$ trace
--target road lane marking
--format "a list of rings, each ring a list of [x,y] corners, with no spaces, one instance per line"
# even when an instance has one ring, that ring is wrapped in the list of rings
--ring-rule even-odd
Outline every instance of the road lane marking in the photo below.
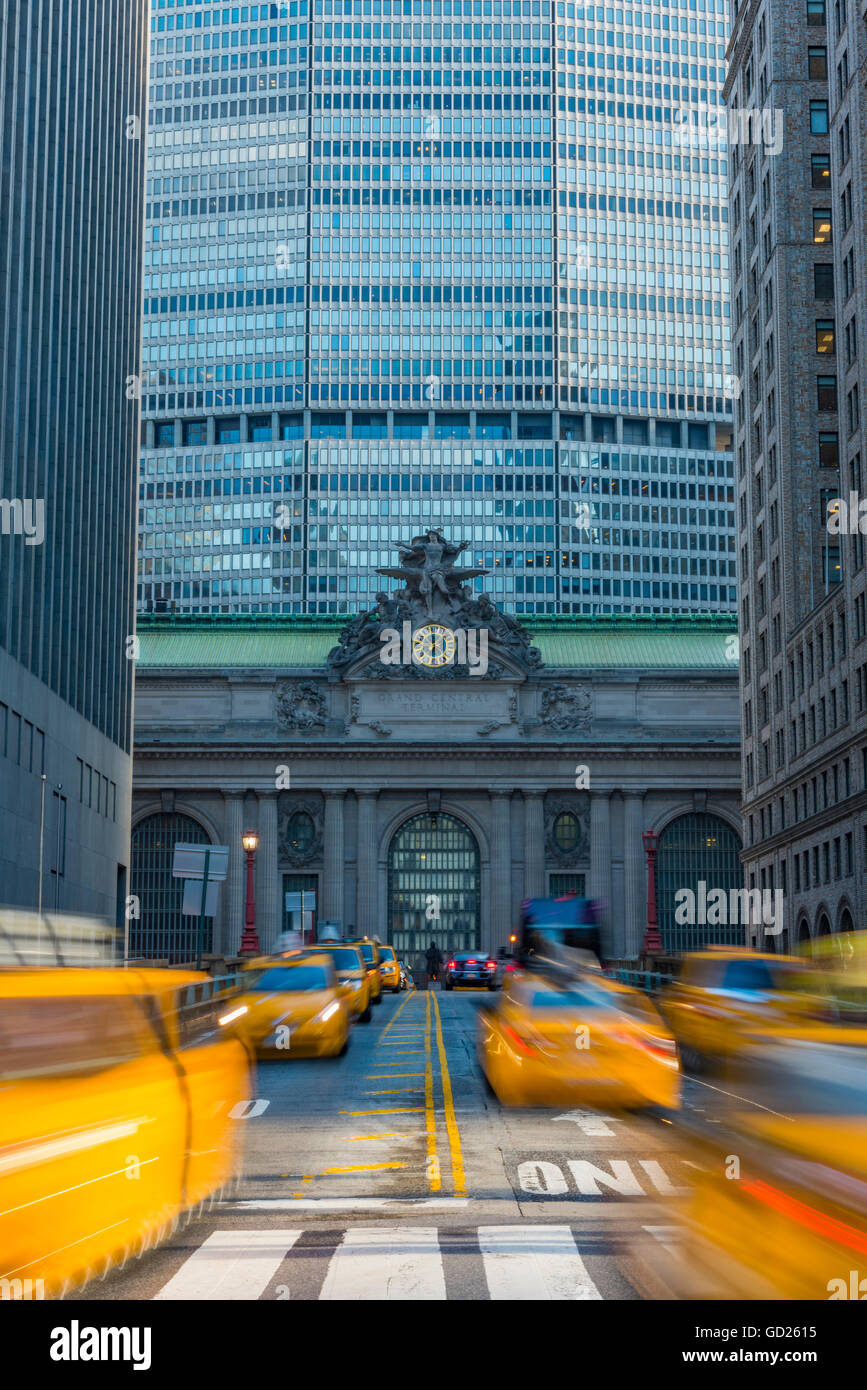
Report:
[[[425,1054],[425,1119],[426,1141],[426,1174],[431,1192],[440,1191],[442,1186],[440,1165],[437,1152],[436,1129],[436,1120],[433,1093],[433,1078],[430,1029],[431,1019],[430,993],[426,997]]]
[[[424,1072],[411,1072],[409,1073],[396,1073],[389,1075],[368,1075],[363,1079],[372,1080],[389,1080],[401,1078],[410,1078],[415,1077],[420,1078],[424,1078]]]
[[[794,1117],[772,1110],[749,1098],[713,1085],[696,1077],[690,1077],[691,1080],[730,1098],[736,1099],[773,1115],[778,1118],[782,1118],[794,1123]]]
[[[566,1226],[510,1226],[478,1227],[478,1238],[491,1300],[601,1300],[602,1296],[587,1271],[570,1228]]]
[[[401,1088],[393,1088],[377,1090],[370,1090],[362,1093],[366,1096],[389,1095],[394,1095],[412,1093],[416,1093],[422,1088],[416,1087],[405,1087]]]
[[[155,1296],[156,1301],[203,1300],[215,1299],[237,1301],[258,1299],[267,1287],[286,1255],[302,1234],[301,1230],[217,1231],[212,1233]]]
[[[394,1025],[397,1019],[409,1001],[412,994],[408,993],[405,998],[398,1007],[389,1022],[382,1031],[378,1040],[378,1046]]]
[[[361,1227],[348,1230],[332,1257],[320,1296],[325,1301],[445,1300],[446,1295],[443,1264],[436,1227],[397,1228],[388,1231]]]
[[[371,1109],[350,1111],[342,1110],[338,1113],[356,1117],[361,1116],[387,1114],[416,1113],[424,1113],[424,1107],[404,1107],[400,1108],[378,1109]]]
[[[413,1137],[411,1134],[398,1132],[383,1132],[385,1133],[370,1135],[360,1135],[350,1136],[351,1141],[355,1142],[380,1140],[396,1138],[401,1139],[408,1139]]]
[[[570,1121],[578,1125],[584,1134],[591,1136],[615,1137],[615,1132],[607,1123],[612,1117],[604,1116],[600,1113],[588,1110],[577,1109],[554,1117],[554,1121]]]
[[[469,1206],[469,1199],[441,1198],[405,1198],[384,1196],[380,1197],[354,1197],[283,1199],[250,1199],[221,1203],[222,1207],[233,1210],[284,1211],[313,1210],[339,1211],[372,1210],[392,1206],[403,1208],[450,1209],[465,1208]],[[238,1237],[247,1236],[249,1232],[236,1232]]]
[[[406,1168],[409,1164],[397,1161],[389,1161],[379,1163],[343,1166],[323,1169],[323,1175],[334,1174],[344,1174],[360,1172],[369,1172],[389,1169]]]
[[[466,1196],[465,1176],[459,1132],[455,1116],[451,1084],[443,1038],[439,1005],[435,994],[433,998],[436,1017],[436,1026],[437,1046],[440,1065],[446,1127],[451,1154],[451,1163],[454,1194],[457,1198]]]

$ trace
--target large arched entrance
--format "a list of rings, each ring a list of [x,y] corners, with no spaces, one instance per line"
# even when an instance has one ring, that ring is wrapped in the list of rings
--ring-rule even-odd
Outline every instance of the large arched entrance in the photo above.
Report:
[[[138,900],[140,917],[130,921],[129,948],[131,958],[166,959],[172,963],[195,961],[198,947],[198,918],[182,914],[184,881],[171,876],[175,843],[209,843],[209,837],[203,828],[190,817],[179,813],[157,813],[142,820],[133,828],[131,842],[131,892]],[[213,919],[205,917],[204,952],[213,950]]]
[[[713,889],[724,889],[728,904],[730,890],[743,888],[743,874],[740,859],[741,842],[736,832],[721,818],[709,813],[691,813],[679,817],[666,826],[659,837],[657,860],[657,889],[659,922],[665,950],[673,952],[695,951],[711,943],[744,945],[746,939],[745,926],[739,922],[708,922],[702,904]],[[690,914],[696,920],[680,923],[675,920],[675,894],[686,888],[695,895],[695,912]],[[700,886],[701,882],[705,884],[704,897]]]
[[[405,822],[393,836],[388,856],[388,906],[389,942],[414,965],[433,940],[444,955],[457,950],[476,949],[480,947],[480,859],[477,841],[466,825],[451,815],[424,813]]]

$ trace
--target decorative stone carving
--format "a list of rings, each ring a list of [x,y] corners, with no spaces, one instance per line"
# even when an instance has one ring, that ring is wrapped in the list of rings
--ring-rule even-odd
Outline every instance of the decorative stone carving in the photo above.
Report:
[[[411,631],[431,622],[443,624],[452,630],[487,630],[489,642],[529,671],[542,666],[540,652],[530,644],[529,635],[513,616],[500,612],[486,593],[476,594],[465,581],[488,573],[482,568],[455,568],[455,562],[469,543],[452,544],[438,531],[433,529],[413,538],[410,547],[400,546],[401,566],[377,570],[379,574],[404,581],[393,593],[378,592],[376,607],[350,621],[341,632],[338,646],[329,651],[328,666],[338,673],[369,651],[372,659],[364,669],[364,675],[380,678],[443,676],[461,677],[470,675],[469,667],[446,664],[432,670],[412,664],[389,666],[379,660],[380,635],[386,627],[401,632],[404,623],[409,623]],[[485,679],[503,673],[490,663],[485,675],[473,679]]]
[[[573,731],[588,732],[591,724],[591,691],[589,685],[579,685],[569,686],[559,683],[544,687],[542,697],[541,723],[562,732]]]
[[[481,737],[486,737],[498,728],[516,724],[518,719],[518,693],[514,689],[509,696],[509,718],[505,720],[494,719],[477,729],[477,734]]]
[[[324,805],[322,798],[315,795],[299,796],[287,791],[278,794],[277,801],[278,836],[278,856],[280,861],[295,867],[311,864],[321,860],[323,843]],[[297,813],[307,814],[313,823],[313,835],[311,843],[303,848],[294,843],[290,831],[291,819]]]
[[[545,800],[545,851],[549,864],[565,868],[589,864],[590,848],[589,826],[590,818],[590,802],[588,793],[577,793],[573,795],[548,795]],[[555,825],[559,817],[565,813],[569,813],[577,818],[577,842],[571,847],[560,846],[555,837]]]
[[[309,683],[299,683],[284,680],[276,688],[276,717],[278,725],[284,729],[311,731],[327,728],[327,702],[325,693],[319,686]]]

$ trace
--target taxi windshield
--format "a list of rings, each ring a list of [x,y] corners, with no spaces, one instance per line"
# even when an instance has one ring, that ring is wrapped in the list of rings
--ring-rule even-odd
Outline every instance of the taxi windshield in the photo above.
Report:
[[[373,943],[362,943],[360,947],[365,961],[369,963],[373,963],[375,959],[375,947]]]
[[[379,946],[379,953],[382,960],[394,961],[395,957],[393,948],[385,946]]]
[[[329,948],[329,953],[333,958],[335,965],[338,969],[350,970],[361,969],[361,962],[356,951],[349,948]]]
[[[253,978],[247,983],[246,988],[258,992],[301,992],[327,989],[330,983],[324,967],[306,964],[288,967],[277,967],[266,969],[260,974],[251,973]]]

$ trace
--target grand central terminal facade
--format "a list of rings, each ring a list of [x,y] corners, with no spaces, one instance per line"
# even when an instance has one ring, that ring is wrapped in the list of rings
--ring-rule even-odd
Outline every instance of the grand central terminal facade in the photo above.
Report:
[[[299,901],[349,934],[377,935],[414,961],[432,940],[445,952],[507,945],[524,898],[574,893],[600,900],[605,956],[624,961],[640,953],[647,917],[646,831],[657,836],[656,883],[664,948],[673,952],[704,943],[710,930],[677,924],[674,891],[704,881],[727,890],[742,887],[738,681],[732,622],[724,617],[513,617],[496,609],[481,587],[483,571],[459,569],[461,547],[430,531],[402,549],[398,567],[381,572],[401,585],[377,596],[377,607],[352,619],[284,616],[140,618],[135,711],[131,955],[186,960],[194,958],[197,919],[181,914],[182,882],[171,877],[175,842],[228,845],[229,862],[214,918],[206,918],[206,951],[235,955],[249,902],[262,948],[272,948]],[[742,927],[716,927],[716,940],[743,941]]]

